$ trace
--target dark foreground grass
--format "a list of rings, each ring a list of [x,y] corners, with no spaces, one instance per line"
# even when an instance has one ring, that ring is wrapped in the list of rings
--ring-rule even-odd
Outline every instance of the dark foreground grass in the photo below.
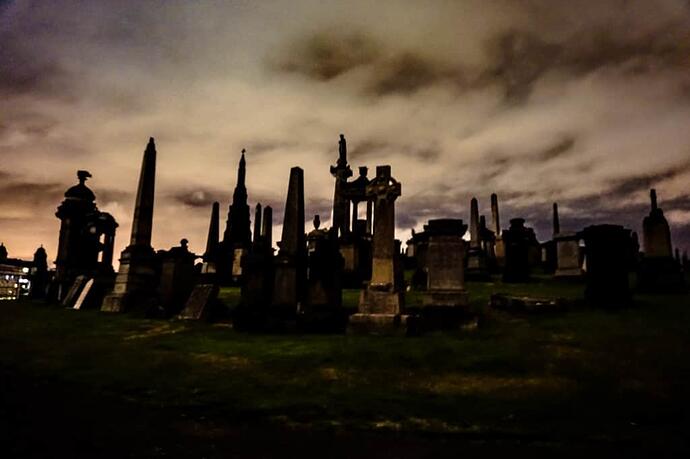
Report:
[[[614,313],[580,307],[563,314],[534,317],[488,316],[479,329],[455,334],[438,334],[416,338],[397,338],[314,335],[254,335],[235,332],[228,323],[212,324],[138,319],[124,315],[107,315],[94,311],[72,311],[34,303],[4,303],[0,305],[0,375],[26,384],[40,382],[41,391],[80,393],[84,403],[125,404],[145,413],[163,410],[171,416],[193,417],[203,426],[257,423],[313,431],[378,432],[467,438],[478,441],[540,442],[555,446],[594,445],[598,449],[635,445],[632,451],[685,451],[690,401],[690,302],[687,295],[639,297],[635,308]],[[479,309],[493,292],[579,298],[582,285],[543,281],[516,287],[499,284],[469,284],[471,300]],[[345,292],[344,303],[356,302],[356,291]],[[237,291],[225,290],[222,296],[231,303]],[[31,397],[31,393],[17,388],[18,397]],[[13,401],[14,410],[21,410],[22,401]],[[222,427],[213,435],[224,436]],[[73,410],[83,409],[78,400]]]

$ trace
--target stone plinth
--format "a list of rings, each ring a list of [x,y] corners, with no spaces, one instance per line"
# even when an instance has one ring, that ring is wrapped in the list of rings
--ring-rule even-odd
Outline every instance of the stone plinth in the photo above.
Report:
[[[423,298],[423,307],[465,307],[468,303],[468,296],[465,290],[464,273],[464,262],[465,244],[462,237],[468,227],[460,220],[431,220],[424,230],[429,234],[427,250],[427,290]]]
[[[158,280],[156,274],[153,249],[149,247],[130,246],[122,252],[120,260],[120,267],[111,293],[104,298],[101,310],[105,312],[123,312],[132,309],[148,308],[156,303],[156,295],[155,291]]]

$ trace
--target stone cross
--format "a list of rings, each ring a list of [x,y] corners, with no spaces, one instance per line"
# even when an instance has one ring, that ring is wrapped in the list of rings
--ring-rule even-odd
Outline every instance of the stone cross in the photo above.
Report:
[[[371,286],[387,286],[394,287],[394,267],[395,245],[394,241],[395,219],[395,201],[401,194],[401,184],[391,177],[391,166],[377,166],[376,176],[366,187],[366,195],[373,200],[374,204],[373,260]]]

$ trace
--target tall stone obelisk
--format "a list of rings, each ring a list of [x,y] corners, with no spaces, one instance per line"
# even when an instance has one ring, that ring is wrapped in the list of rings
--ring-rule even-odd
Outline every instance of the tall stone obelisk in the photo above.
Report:
[[[150,306],[155,299],[156,277],[154,265],[154,251],[151,245],[154,201],[156,162],[156,149],[154,139],[150,138],[144,154],[136,199],[130,244],[121,254],[119,269],[112,292],[105,297],[101,310],[108,312],[122,312],[133,308]]]
[[[304,299],[304,290],[306,279],[306,250],[305,227],[304,178],[304,171],[298,167],[293,167],[290,172],[288,191],[285,207],[281,240],[278,244],[279,252],[275,260],[275,273],[274,292],[272,306],[296,312],[296,306]]]

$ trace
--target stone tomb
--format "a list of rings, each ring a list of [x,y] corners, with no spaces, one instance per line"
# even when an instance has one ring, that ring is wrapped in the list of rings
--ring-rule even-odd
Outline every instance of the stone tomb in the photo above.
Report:
[[[502,233],[505,250],[505,265],[503,275],[503,281],[508,283],[517,282],[525,282],[529,280],[530,276],[530,261],[529,256],[531,235],[528,229],[524,225],[525,220],[521,218],[515,218],[510,220],[510,227]]]

